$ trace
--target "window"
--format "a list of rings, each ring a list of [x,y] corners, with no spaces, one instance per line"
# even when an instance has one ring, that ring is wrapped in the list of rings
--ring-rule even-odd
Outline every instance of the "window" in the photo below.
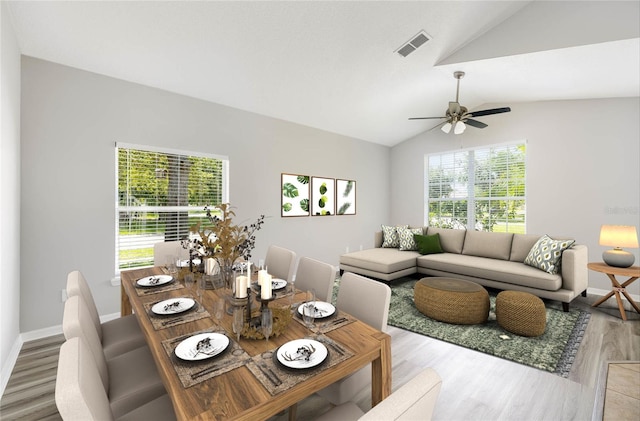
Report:
[[[117,224],[116,253],[116,273],[125,268],[141,267],[153,265],[153,246],[156,242],[179,240],[189,235],[189,227],[205,218],[204,206],[214,206],[227,201],[227,177],[228,160],[226,157],[117,143],[116,147],[117,175],[117,195],[116,202]]]
[[[525,160],[526,144],[522,143],[502,145],[428,155],[425,160],[426,194],[426,225],[438,227],[500,232],[525,233],[526,225],[525,172]]]

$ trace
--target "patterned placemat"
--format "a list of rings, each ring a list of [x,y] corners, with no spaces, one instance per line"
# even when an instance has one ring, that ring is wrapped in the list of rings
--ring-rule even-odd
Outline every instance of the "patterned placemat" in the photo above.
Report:
[[[186,312],[173,315],[161,316],[163,315],[157,315],[151,311],[151,308],[156,302],[149,303],[145,303],[144,307],[155,330],[158,330],[197,320],[211,317],[210,313],[199,303],[196,301],[194,308]]]
[[[317,375],[321,372],[353,356],[353,352],[344,347],[326,336],[321,335],[312,339],[314,339],[324,344],[328,350],[328,359],[318,366],[311,369],[298,370],[290,369],[281,365],[274,357],[276,349],[254,356],[247,365],[247,367],[269,392],[273,396],[278,394],[308,379]]]
[[[168,284],[163,285],[155,287],[139,287],[134,283],[136,294],[139,296],[145,296],[165,292],[184,288],[184,285],[175,280]]]
[[[163,347],[173,362],[173,366],[183,386],[187,388],[206,380],[222,374],[244,365],[250,360],[250,357],[231,337],[229,347],[220,355],[203,361],[195,362],[183,361],[176,357],[174,351],[179,343],[191,336],[203,333],[212,333],[216,332],[226,335],[225,331],[217,327],[166,340],[162,342]]]
[[[326,319],[316,320],[314,332],[320,334],[327,333],[334,330],[351,323],[356,321],[357,319],[350,315],[346,313],[342,312],[338,310],[335,314],[330,317]],[[304,326],[306,326],[302,318],[298,312],[297,307],[294,312],[293,319]]]

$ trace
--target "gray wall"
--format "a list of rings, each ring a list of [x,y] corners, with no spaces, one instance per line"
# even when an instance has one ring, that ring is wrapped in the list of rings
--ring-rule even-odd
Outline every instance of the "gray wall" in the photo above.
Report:
[[[389,148],[358,140],[126,82],[28,57],[22,59],[22,160],[21,299],[20,328],[23,332],[60,324],[63,307],[61,296],[69,270],[80,269],[89,280],[101,314],[118,313],[120,289],[110,286],[109,281],[114,275],[115,223],[115,141],[142,144],[227,155],[230,159],[230,202],[237,207],[237,221],[252,220],[262,213],[267,216],[263,229],[257,233],[257,245],[253,256],[256,261],[264,257],[268,244],[282,245],[299,253],[337,265],[339,255],[348,247],[373,246],[373,232],[381,222],[389,221]],[[357,180],[357,216],[280,218],[280,176],[282,172]]]
[[[0,385],[0,393],[4,390],[11,368],[6,363],[19,352],[16,340],[20,332],[19,320],[20,308],[20,183],[20,53],[10,21],[5,2],[0,3],[0,26],[1,30],[0,87],[0,291],[0,363],[2,374]]]
[[[438,129],[424,133],[393,148],[391,155],[391,204],[391,221],[396,224],[406,223],[418,225],[424,223],[424,156],[429,153],[522,140],[527,140],[527,232],[533,234],[548,234],[552,236],[570,236],[589,247],[589,261],[601,261],[601,255],[605,248],[597,243],[601,224],[635,225],[640,230],[640,98],[621,99],[604,99],[524,103],[511,104],[512,113],[481,118],[490,126],[484,129],[468,128],[462,136],[446,135]],[[590,272],[589,288],[610,290],[610,283],[605,274]],[[638,294],[640,283],[635,283],[629,290],[634,294]],[[640,261],[638,249],[630,249],[636,256],[636,266]],[[479,108],[493,108],[491,104]]]

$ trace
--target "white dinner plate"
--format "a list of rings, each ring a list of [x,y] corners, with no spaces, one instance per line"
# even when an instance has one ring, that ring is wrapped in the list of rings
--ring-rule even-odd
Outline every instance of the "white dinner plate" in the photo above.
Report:
[[[287,281],[282,279],[274,278],[272,278],[272,291],[275,291],[280,290],[286,287],[287,285]],[[258,290],[259,286],[257,281],[252,283],[252,286],[254,290]]]
[[[169,283],[173,281],[172,277],[168,275],[156,275],[152,276],[148,276],[140,279],[136,282],[138,286],[145,287],[154,287],[162,285]]]
[[[188,361],[199,361],[214,357],[221,354],[229,345],[230,341],[228,337],[219,333],[202,333],[190,337],[182,341],[175,349],[175,353],[178,358]]]
[[[193,299],[185,297],[178,297],[180,298],[169,299],[159,302],[155,304],[151,307],[151,311],[155,314],[160,315],[169,315],[181,313],[189,310],[193,308],[196,302]]]
[[[190,260],[188,259],[184,260],[180,260],[177,262],[177,266],[180,267],[190,267]],[[199,266],[201,263],[201,259],[197,258],[196,257],[193,261],[193,265],[195,266]]]
[[[312,303],[315,307],[315,314],[314,319],[320,319],[324,318],[329,317],[335,313],[335,307],[330,303],[325,302],[321,301],[316,301],[314,302],[305,302],[298,306],[298,313],[302,318],[303,314],[304,306]]]
[[[278,362],[286,367],[296,369],[305,369],[314,367],[322,363],[328,357],[328,351],[325,345],[315,340],[309,339],[297,339],[284,344],[277,350],[276,355]]]

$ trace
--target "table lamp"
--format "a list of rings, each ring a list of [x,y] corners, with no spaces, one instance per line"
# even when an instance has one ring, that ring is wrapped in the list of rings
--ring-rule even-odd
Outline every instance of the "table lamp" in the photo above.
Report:
[[[631,253],[622,249],[622,247],[635,248],[639,248],[637,233],[635,226],[609,225],[602,225],[600,235],[599,244],[605,246],[611,246],[615,248],[605,251],[602,256],[605,263],[610,266],[626,268],[632,266],[635,260],[635,256]]]

